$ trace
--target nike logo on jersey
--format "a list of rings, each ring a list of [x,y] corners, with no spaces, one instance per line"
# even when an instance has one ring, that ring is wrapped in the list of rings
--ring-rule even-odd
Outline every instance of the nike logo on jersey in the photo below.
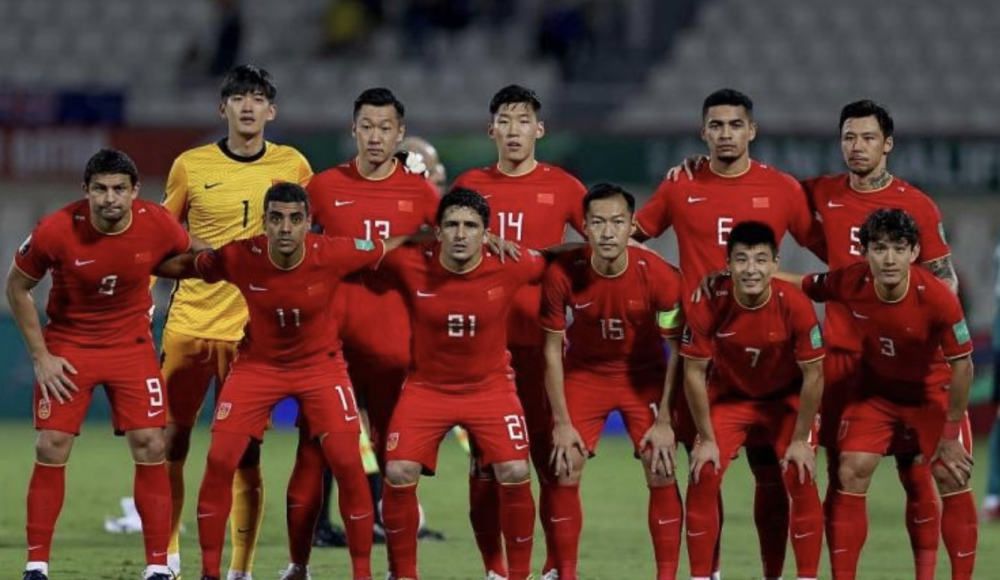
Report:
[[[837,203],[832,201],[828,201],[827,206],[827,207],[832,208],[837,208],[844,207],[844,204]]]
[[[515,444],[514,446],[515,450],[519,451],[527,448],[530,446],[527,444]]]
[[[87,265],[95,262],[97,261],[93,259],[89,260],[83,260],[77,259],[74,261],[74,265],[78,267]]]
[[[419,289],[416,293],[417,297],[423,298],[436,296],[436,294],[434,293],[425,292],[420,290]]]
[[[265,292],[269,290],[265,287],[263,287],[255,286],[253,283],[249,284],[249,290],[257,292]]]
[[[222,184],[224,182],[215,182],[211,183],[207,183],[203,186],[206,190],[211,189],[218,186]]]
[[[733,336],[737,333],[733,332],[718,332],[717,331],[716,336],[720,338],[724,338]]]
[[[688,196],[687,199],[687,203],[691,204],[700,202],[705,201],[708,199],[704,197],[698,197]]]
[[[355,203],[355,200],[335,200],[334,203],[335,207],[341,207],[353,204]]]
[[[586,302],[588,303],[578,304],[573,304],[573,308],[577,310],[581,310],[586,308],[593,304],[593,302]]]
[[[155,411],[147,411],[147,417],[150,418],[155,417],[163,413],[165,411],[162,409]]]
[[[860,319],[869,319],[869,317],[852,310],[851,312],[854,317]]]

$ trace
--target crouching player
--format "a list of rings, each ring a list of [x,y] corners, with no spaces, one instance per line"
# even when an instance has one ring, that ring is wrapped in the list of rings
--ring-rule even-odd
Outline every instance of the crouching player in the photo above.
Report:
[[[691,478],[687,494],[687,540],[692,579],[707,580],[712,572],[713,553],[720,528],[717,500],[725,469],[750,434],[771,444],[783,465],[784,480],[790,501],[790,526],[799,579],[816,579],[822,546],[823,515],[815,479],[814,425],[823,387],[822,359],[824,355],[822,336],[811,302],[795,285],[771,278],[778,269],[777,242],[772,229],[764,223],[748,221],[734,226],[727,243],[728,265],[732,275],[721,283],[713,298],[690,304],[685,312],[687,323],[680,347],[684,362],[685,388],[698,436],[691,458]]]

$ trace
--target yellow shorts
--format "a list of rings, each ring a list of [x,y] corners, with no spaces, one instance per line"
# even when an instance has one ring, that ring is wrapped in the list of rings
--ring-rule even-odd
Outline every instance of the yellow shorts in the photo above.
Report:
[[[216,394],[221,387],[237,351],[238,341],[226,341],[200,338],[164,330],[162,339],[161,362],[161,370],[164,379],[168,406],[168,422],[185,427],[193,427],[213,379],[215,378]]]

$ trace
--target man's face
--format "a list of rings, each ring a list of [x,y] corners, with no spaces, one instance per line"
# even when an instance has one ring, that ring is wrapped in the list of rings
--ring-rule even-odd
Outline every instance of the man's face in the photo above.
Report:
[[[134,186],[129,175],[116,173],[114,174],[99,174],[93,175],[88,183],[84,185],[85,194],[88,200],[91,215],[108,224],[113,224],[129,215],[133,200],[137,197],[139,189],[138,182]]]
[[[264,218],[265,222],[265,231],[270,247],[285,256],[293,255],[299,250],[311,225],[311,221],[305,202],[269,202]]]
[[[405,126],[401,123],[394,106],[390,105],[381,106],[367,105],[362,105],[357,114],[352,129],[352,134],[355,138],[358,156],[362,162],[374,165],[380,165],[388,160],[394,153],[405,132]]]
[[[458,263],[466,263],[472,260],[478,259],[481,254],[485,233],[485,227],[481,216],[474,209],[464,206],[452,206],[445,211],[437,230],[437,238],[442,243],[442,254],[452,261]]]
[[[770,245],[762,244],[752,246],[736,243],[728,259],[728,263],[734,284],[740,293],[747,296],[758,296],[765,292],[769,286],[772,277],[778,267],[778,260]]]
[[[841,148],[844,161],[850,171],[858,176],[865,176],[883,165],[885,158],[893,148],[893,139],[884,137],[883,133],[875,116],[849,118],[845,120],[841,132]]]
[[[915,262],[919,254],[920,248],[919,244],[912,246],[906,240],[890,241],[887,236],[876,240],[870,241],[865,249],[865,256],[876,282],[885,287],[894,287],[907,279],[909,273],[910,265]]]
[[[635,230],[633,215],[629,210],[627,203],[624,197],[620,195],[608,198],[595,200],[590,203],[586,215],[585,231],[588,241],[595,255],[606,260],[615,260],[626,251],[629,239]]]
[[[750,142],[754,140],[756,133],[756,124],[752,122],[746,109],[742,106],[720,105],[709,108],[705,113],[701,135],[708,147],[711,158],[726,162],[732,162],[738,160],[746,154]]]
[[[220,104],[220,115],[226,119],[230,129],[235,129],[239,135],[246,137],[252,137],[263,133],[266,123],[275,119],[276,107],[261,91],[250,93],[231,95]]]
[[[518,163],[534,158],[536,141],[544,135],[544,126],[529,103],[508,103],[500,106],[489,127],[488,133],[495,143],[497,148],[499,158],[506,161]]]

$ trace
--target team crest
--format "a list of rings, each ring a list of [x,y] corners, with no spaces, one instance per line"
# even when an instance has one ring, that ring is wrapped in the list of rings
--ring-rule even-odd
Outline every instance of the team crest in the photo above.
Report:
[[[39,419],[44,420],[48,419],[51,415],[51,404],[49,400],[45,399],[41,399],[38,404],[37,415]]]
[[[392,451],[396,449],[398,445],[399,439],[399,432],[393,432],[388,435],[386,443],[386,451]]]
[[[216,420],[219,421],[225,420],[230,414],[232,406],[231,402],[221,402],[218,407],[216,415]]]

